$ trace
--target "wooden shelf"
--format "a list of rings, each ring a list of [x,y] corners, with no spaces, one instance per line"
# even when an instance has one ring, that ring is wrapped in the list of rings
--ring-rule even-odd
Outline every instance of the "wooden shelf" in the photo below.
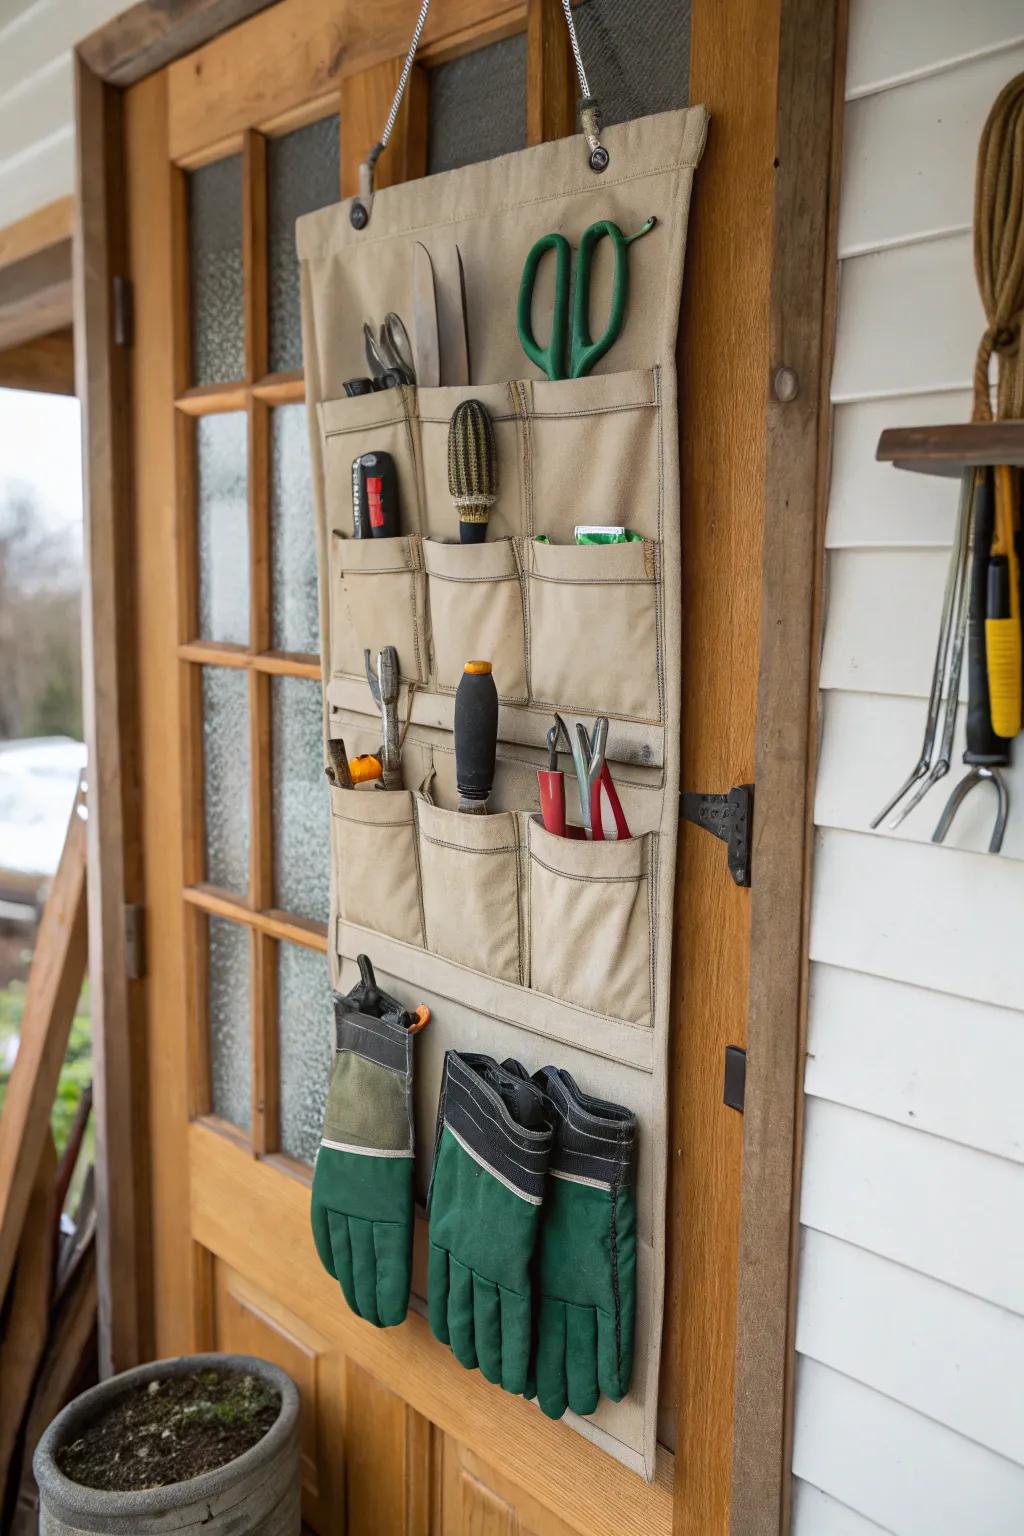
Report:
[[[1024,467],[1024,420],[1015,420],[885,429],[881,434],[875,458],[909,471],[958,478],[966,467],[1006,464]]]

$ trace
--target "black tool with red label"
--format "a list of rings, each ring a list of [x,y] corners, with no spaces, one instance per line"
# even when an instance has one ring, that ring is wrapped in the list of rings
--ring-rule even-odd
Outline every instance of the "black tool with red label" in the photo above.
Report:
[[[396,469],[393,457],[385,452],[367,452],[352,462],[353,536],[357,538],[396,537],[400,533]]]

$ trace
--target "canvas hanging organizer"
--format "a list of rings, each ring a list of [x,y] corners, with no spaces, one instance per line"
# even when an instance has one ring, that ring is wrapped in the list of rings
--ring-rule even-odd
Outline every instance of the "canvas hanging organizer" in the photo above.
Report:
[[[636,1355],[628,1395],[586,1417],[566,1414],[573,1427],[646,1477],[653,1477],[664,1283],[671,952],[679,792],[680,666],[680,529],[676,349],[691,182],[706,139],[707,113],[698,106],[600,130],[588,99],[585,134],[374,193],[370,158],[358,197],[299,220],[305,368],[316,510],[327,757],[342,738],[350,758],[381,750],[381,718],[367,682],[363,653],[397,649],[401,788],[331,787],[330,979],[337,993],[353,985],[357,954],[370,955],[381,985],[406,1008],[427,1004],[433,1017],[414,1047],[415,1186],[425,1199],[447,1049],[568,1070],[581,1092],[636,1112]],[[547,377],[520,345],[515,313],[525,259],[539,237],[560,232],[577,254],[589,225],[610,219],[627,238],[655,219],[654,227],[627,247],[629,294],[619,336],[581,377]],[[607,757],[631,836],[601,840],[553,835],[540,820],[537,770],[546,768],[553,710],[573,726],[608,716]],[[415,247],[425,247],[433,271],[441,379],[348,395],[345,384],[367,374],[363,324],[397,312],[413,335]],[[455,695],[466,659],[489,658],[499,697],[497,759],[487,815],[459,814],[453,743]],[[482,543],[463,543],[449,479],[449,428],[454,411],[468,399],[483,402],[492,428],[498,483]],[[392,456],[399,527],[391,537],[353,537],[353,464],[369,452]],[[546,346],[555,298],[555,255],[539,262],[530,315],[539,351]],[[613,256],[606,238],[594,250],[589,312],[597,331],[613,305]],[[578,524],[623,525],[640,537],[608,546],[579,545],[573,534]],[[571,812],[575,782],[570,759],[561,759]]]

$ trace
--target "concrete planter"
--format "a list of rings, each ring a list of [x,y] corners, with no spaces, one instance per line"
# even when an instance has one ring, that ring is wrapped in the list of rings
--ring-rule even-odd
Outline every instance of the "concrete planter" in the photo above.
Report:
[[[293,1381],[274,1364],[249,1356],[205,1354],[149,1363],[118,1375],[85,1392],[63,1410],[44,1433],[33,1458],[33,1469],[40,1494],[40,1536],[78,1536],[85,1532],[106,1536],[147,1536],[151,1533],[193,1533],[203,1536],[300,1536],[299,1397]],[[265,1436],[245,1453],[214,1471],[162,1488],[138,1492],[108,1492],[72,1483],[59,1469],[54,1458],[58,1448],[70,1442],[130,1388],[209,1367],[228,1368],[260,1378],[277,1389],[282,1403],[279,1416]]]

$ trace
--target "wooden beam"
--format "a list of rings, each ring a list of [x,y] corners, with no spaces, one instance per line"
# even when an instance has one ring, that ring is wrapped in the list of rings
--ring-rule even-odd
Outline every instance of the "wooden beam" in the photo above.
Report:
[[[78,394],[82,409],[85,533],[83,624],[84,697],[89,764],[89,913],[96,1104],[100,1369],[105,1375],[146,1359],[148,1324],[144,1300],[149,1288],[148,1183],[141,984],[129,980],[125,908],[143,901],[137,794],[137,706],[134,669],[133,552],[130,488],[130,386],[127,348],[114,344],[113,298],[115,278],[127,273],[121,93],[105,85],[78,55],[76,59],[76,168],[75,323]]]
[[[681,411],[682,651],[684,677],[700,676],[700,687],[683,686],[680,756],[683,790],[717,792],[754,779],[759,631],[759,553],[762,543],[771,215],[770,157],[774,134],[779,0],[722,5],[719,0],[693,0],[690,100],[707,104],[711,119],[706,151],[694,180],[678,354]],[[733,1387],[743,1121],[721,1101],[725,1047],[745,1046],[750,893],[729,880],[722,845],[691,823],[681,823],[677,884],[672,1045],[673,1141],[665,1347],[676,1359],[677,1419],[674,1536],[724,1536],[729,1527],[733,1418]],[[710,578],[714,571],[729,573],[724,584]]]
[[[72,316],[72,281],[71,240],[65,239],[0,268],[0,348],[8,348],[68,325]]]
[[[527,145],[532,145],[571,135],[575,129],[577,81],[565,17],[560,0],[529,0],[527,18]]]
[[[404,61],[397,57],[342,79],[340,93],[340,112],[343,128],[341,142],[341,196],[346,197],[359,192],[358,173],[360,163],[379,138],[389,111]],[[426,72],[416,64],[410,73],[403,102],[387,147],[375,167],[374,184],[376,190],[425,175],[428,137],[427,130],[428,93]]]
[[[0,1299],[6,1291],[19,1249],[27,1211],[41,1159],[50,1136],[50,1117],[71,1025],[85,973],[87,942],[86,891],[86,828],[80,813],[81,793],[76,798],[60,863],[43,913],[28,982],[18,1049],[0,1116]]]
[[[65,395],[75,394],[73,332],[70,326],[46,335],[40,336],[0,352],[0,387]]]
[[[788,1530],[791,1474],[790,1413],[794,1367],[792,1317],[796,1275],[795,1227],[802,1097],[803,1037],[808,971],[807,946],[818,655],[814,629],[820,602],[829,429],[828,384],[835,310],[835,204],[838,197],[845,12],[843,0],[783,0],[780,13],[771,254],[770,353],[765,474],[752,913],[735,1399],[732,1536],[775,1536]]]
[[[45,205],[0,230],[0,267],[7,266],[44,249],[71,240],[73,225],[73,198],[68,195]]]
[[[140,0],[82,41],[77,50],[86,66],[102,80],[121,88],[130,85],[199,47],[226,30],[236,26],[273,4],[276,0]]]
[[[322,0],[280,0],[253,36],[243,32],[216,38],[192,56],[178,59],[169,70],[169,133],[172,160],[182,164],[253,127],[262,131],[313,101],[333,95],[342,79],[406,55],[418,8],[412,0],[336,0],[329,6]],[[526,14],[523,0],[448,0],[431,6],[421,41],[422,56],[433,60],[453,42],[507,35],[506,22],[520,30]],[[355,151],[360,158],[379,137],[391,96],[368,141]],[[246,91],[238,91],[238,79],[246,79]]]
[[[4,1385],[0,1397],[0,1512],[6,1507],[7,1486],[22,1420],[28,1405],[47,1336],[54,1271],[55,1217],[59,1216],[55,1183],[57,1162],[52,1135],[46,1135],[30,1197],[0,1347],[0,1373]]]

